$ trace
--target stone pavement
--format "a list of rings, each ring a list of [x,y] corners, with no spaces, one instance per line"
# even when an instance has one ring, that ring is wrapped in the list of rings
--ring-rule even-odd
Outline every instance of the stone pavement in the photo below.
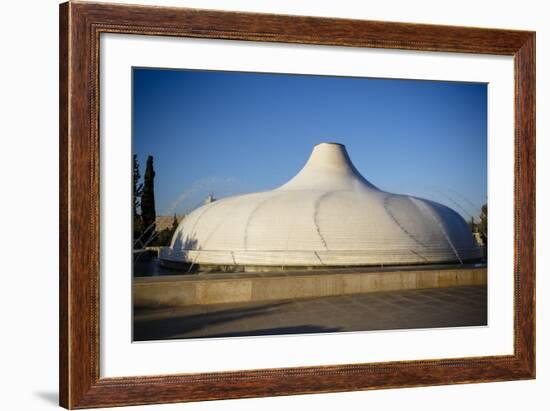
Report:
[[[486,286],[465,286],[461,287],[409,290],[359,294],[303,299],[245,303],[235,303],[178,307],[167,307],[152,309],[135,309],[134,314],[134,341],[173,339],[314,333],[425,328],[469,326],[481,326],[487,324],[487,295]]]

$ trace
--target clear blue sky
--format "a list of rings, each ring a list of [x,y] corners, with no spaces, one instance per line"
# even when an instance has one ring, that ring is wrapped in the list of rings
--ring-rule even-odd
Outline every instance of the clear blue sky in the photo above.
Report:
[[[353,162],[366,179],[383,190],[427,198],[448,205],[466,218],[479,215],[479,207],[487,201],[487,84],[469,83],[228,72],[219,72],[133,68],[133,151],[140,161],[142,176],[147,155],[153,155],[156,173],[155,184],[157,214],[185,213],[199,204],[209,192],[217,197],[272,189],[286,182],[301,169],[315,144],[325,141],[344,143]]]

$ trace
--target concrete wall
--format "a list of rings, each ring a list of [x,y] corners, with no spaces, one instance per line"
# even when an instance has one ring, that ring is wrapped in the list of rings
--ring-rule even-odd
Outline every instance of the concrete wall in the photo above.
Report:
[[[367,271],[355,270],[337,270],[333,272],[254,273],[230,274],[209,274],[135,278],[133,285],[134,307],[170,306],[275,300],[385,291],[409,289],[432,288],[472,285],[483,285],[487,283],[487,268],[468,268],[453,268],[401,270]]]

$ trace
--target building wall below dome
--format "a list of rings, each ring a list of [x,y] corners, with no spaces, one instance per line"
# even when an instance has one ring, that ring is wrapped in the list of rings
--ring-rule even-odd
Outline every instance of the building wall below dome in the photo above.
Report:
[[[448,248],[434,249],[421,254],[410,250],[372,250],[360,252],[354,251],[266,251],[180,250],[164,247],[159,250],[159,258],[165,265],[176,264],[186,264],[204,267],[204,271],[273,271],[278,269],[338,267],[411,265],[422,264],[433,264],[457,262],[456,254]],[[457,249],[462,262],[479,260],[482,256],[481,248],[476,247],[469,249]]]

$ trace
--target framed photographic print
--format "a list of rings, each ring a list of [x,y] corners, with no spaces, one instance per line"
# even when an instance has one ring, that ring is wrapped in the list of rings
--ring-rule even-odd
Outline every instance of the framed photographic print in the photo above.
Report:
[[[527,379],[535,378],[535,36],[534,32],[139,6],[71,2],[60,5],[60,404],[68,409]]]

